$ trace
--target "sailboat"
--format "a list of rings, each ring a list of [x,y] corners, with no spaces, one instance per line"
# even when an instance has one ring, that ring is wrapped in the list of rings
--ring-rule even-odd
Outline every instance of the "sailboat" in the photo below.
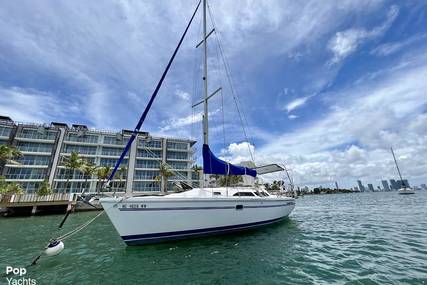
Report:
[[[256,184],[250,186],[213,188],[203,186],[179,193],[172,193],[161,196],[143,196],[107,197],[99,199],[101,204],[118,233],[127,245],[137,245],[228,233],[256,228],[279,222],[290,214],[295,206],[295,200],[289,197],[272,195]],[[231,164],[216,157],[209,147],[208,138],[208,101],[213,95],[208,96],[208,87],[207,42],[209,35],[213,32],[207,33],[206,18],[207,0],[203,0],[203,32],[204,66],[203,74],[204,88],[204,101],[203,132],[203,146],[202,151],[204,175],[214,174],[219,175],[237,175],[254,179],[258,175],[283,170],[278,164],[272,164],[255,168],[245,167]],[[111,181],[121,162],[135,139],[174,58],[201,3],[199,2],[186,29],[165,70],[131,137],[108,180],[106,186]]]
[[[398,194],[403,194],[401,195],[410,194],[415,194],[414,190],[406,185],[406,184],[402,178],[400,170],[398,166],[396,158],[392,147],[391,150],[394,160],[396,166],[401,182],[402,187],[399,189],[398,190]]]

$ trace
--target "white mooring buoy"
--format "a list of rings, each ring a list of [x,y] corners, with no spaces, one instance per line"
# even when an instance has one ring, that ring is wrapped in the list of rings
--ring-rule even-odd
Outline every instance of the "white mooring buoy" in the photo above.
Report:
[[[45,254],[48,256],[54,256],[60,253],[64,248],[64,244],[62,241],[56,240],[50,243],[49,244],[45,250]]]

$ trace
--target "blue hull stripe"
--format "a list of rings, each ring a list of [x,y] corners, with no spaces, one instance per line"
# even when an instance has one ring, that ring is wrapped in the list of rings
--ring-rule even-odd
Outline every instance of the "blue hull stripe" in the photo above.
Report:
[[[135,235],[121,236],[124,241],[129,245],[136,245],[141,244],[162,242],[164,241],[181,239],[188,238],[222,234],[228,233],[240,230],[249,229],[258,227],[274,223],[281,220],[286,217],[279,218],[257,222],[236,225],[216,227],[182,231],[168,232],[145,234]]]
[[[235,206],[217,206],[215,207],[176,207],[154,208],[119,208],[119,211],[160,211],[179,210],[203,210],[224,209],[235,209]],[[288,202],[284,204],[274,205],[264,205],[248,206],[244,205],[243,208],[264,208],[279,207],[283,207],[291,205],[294,205],[294,202]]]

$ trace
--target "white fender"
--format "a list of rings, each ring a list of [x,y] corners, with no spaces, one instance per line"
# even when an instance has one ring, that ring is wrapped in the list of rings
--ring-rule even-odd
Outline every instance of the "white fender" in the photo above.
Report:
[[[45,250],[45,254],[48,256],[54,256],[60,253],[64,248],[64,243],[61,241],[53,241],[55,242],[51,242]]]

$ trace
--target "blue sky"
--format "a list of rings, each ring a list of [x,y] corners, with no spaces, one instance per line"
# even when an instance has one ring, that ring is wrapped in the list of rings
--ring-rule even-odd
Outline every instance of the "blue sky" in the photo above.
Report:
[[[216,37],[210,37],[210,91],[222,86],[224,91],[210,101],[210,143],[217,153],[235,163],[250,158],[248,148],[254,149],[256,164],[276,162],[285,163],[291,170],[298,185],[331,185],[334,180],[345,186],[354,186],[357,179],[379,185],[381,178],[397,178],[389,148],[394,147],[405,176],[416,184],[427,182],[427,6],[426,1],[382,1],[378,0],[336,1],[237,1],[211,0],[211,5],[218,33],[231,69],[234,85],[248,124],[249,144],[245,140],[225,73],[218,56]],[[6,1],[0,11],[0,114],[9,116],[18,121],[41,122],[61,121],[84,124],[94,128],[119,130],[133,128],[145,106],[196,4],[191,1]],[[154,134],[201,139],[200,109],[191,110],[191,104],[201,98],[201,50],[196,50],[195,45],[200,39],[200,15],[195,21],[142,129]]]

